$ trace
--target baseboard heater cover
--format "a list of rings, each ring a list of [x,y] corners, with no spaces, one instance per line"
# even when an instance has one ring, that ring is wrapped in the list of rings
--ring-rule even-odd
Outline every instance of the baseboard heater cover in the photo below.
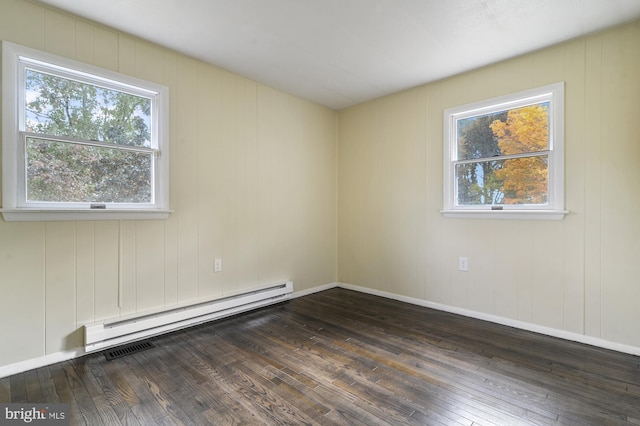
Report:
[[[85,353],[93,352],[130,342],[158,335],[247,311],[283,301],[288,299],[293,290],[293,283],[289,281],[284,283],[245,293],[208,302],[205,302],[126,320],[116,320],[108,322],[85,325]]]

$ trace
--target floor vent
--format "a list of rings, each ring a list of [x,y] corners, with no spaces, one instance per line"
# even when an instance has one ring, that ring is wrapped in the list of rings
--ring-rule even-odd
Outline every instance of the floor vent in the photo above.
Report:
[[[155,347],[150,341],[141,341],[117,347],[110,350],[104,352],[105,358],[109,361],[135,353],[143,351]]]

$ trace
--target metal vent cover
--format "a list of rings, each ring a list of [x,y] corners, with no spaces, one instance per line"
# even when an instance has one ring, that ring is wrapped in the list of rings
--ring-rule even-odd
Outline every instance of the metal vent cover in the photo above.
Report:
[[[117,347],[104,352],[105,358],[109,361],[114,359],[123,357],[128,355],[146,350],[155,347],[150,341],[146,340],[147,341],[141,341],[128,344]]]

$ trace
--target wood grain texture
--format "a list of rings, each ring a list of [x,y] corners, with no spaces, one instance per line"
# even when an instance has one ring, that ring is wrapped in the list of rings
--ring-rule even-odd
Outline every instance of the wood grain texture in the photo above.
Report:
[[[343,289],[332,289],[227,319],[154,338],[155,348],[108,362],[100,353],[0,379],[0,402],[69,402],[71,424],[192,424],[241,425],[258,424],[367,425],[626,425],[640,423],[640,358]]]

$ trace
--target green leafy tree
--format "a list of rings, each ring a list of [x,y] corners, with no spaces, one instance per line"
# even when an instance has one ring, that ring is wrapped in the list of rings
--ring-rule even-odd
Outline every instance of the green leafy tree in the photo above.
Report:
[[[116,146],[148,147],[150,143],[150,101],[145,98],[60,77],[28,70],[27,75],[27,102],[26,106],[27,130],[41,135],[60,136],[87,141],[97,141]],[[149,154],[105,147],[92,146],[47,140],[46,136],[42,138],[29,138],[27,145],[28,199],[32,201],[103,202],[151,202],[151,158]]]
[[[32,131],[45,134],[91,140],[97,140],[99,123],[95,122],[91,114],[98,107],[96,98],[97,94],[97,87],[46,74],[27,70],[27,91],[35,92],[38,96],[27,103],[27,116],[31,115],[30,125]]]

